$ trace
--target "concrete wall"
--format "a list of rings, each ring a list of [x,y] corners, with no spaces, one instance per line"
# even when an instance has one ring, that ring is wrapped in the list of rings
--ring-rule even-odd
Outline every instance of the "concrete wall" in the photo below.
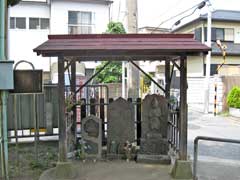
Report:
[[[102,33],[106,31],[109,20],[109,6],[105,4],[95,3],[86,3],[67,0],[57,1],[59,0],[52,0],[51,3],[37,2],[22,2],[15,6],[9,8],[9,17],[26,17],[26,29],[9,29],[9,40],[8,45],[9,53],[9,59],[13,60],[16,62],[23,59],[30,61],[35,65],[37,69],[42,69],[45,71],[50,71],[50,62],[54,62],[58,59],[54,58],[44,58],[35,54],[32,50],[48,39],[48,34],[68,34],[68,11],[88,11],[93,12],[94,16],[94,29],[93,33]],[[46,18],[50,18],[50,29],[29,29],[29,17]],[[19,68],[29,68],[29,65],[23,65]]]
[[[49,69],[49,58],[43,58],[39,56],[35,55],[37,54],[33,52],[33,49],[42,43],[47,40],[47,35],[49,34],[49,30],[47,29],[29,29],[29,17],[48,18],[50,17],[48,5],[45,3],[20,3],[20,4],[13,7],[9,8],[9,17],[25,17],[26,19],[26,29],[9,29],[9,43],[8,47],[9,51],[9,59],[13,60],[16,62],[20,60],[27,60],[32,62],[37,69],[43,69],[46,71],[50,70]],[[19,68],[29,68],[29,65],[24,64]]]
[[[91,4],[79,2],[75,2],[67,1],[69,2],[63,1],[53,0],[51,4],[51,33],[54,34],[68,34],[68,11],[81,11],[92,12],[94,15],[93,20],[93,24],[95,24],[93,33],[102,33],[106,31],[108,22],[109,22],[109,10],[107,5],[99,4]]]
[[[188,56],[187,59],[187,71],[188,77],[199,77],[203,76],[204,70],[204,68],[203,63],[205,58],[202,56]]]
[[[204,110],[204,96],[205,78],[203,77],[188,77],[188,83],[187,100],[190,107],[194,107],[198,109],[199,111],[203,112]],[[214,103],[215,87],[215,83],[217,86],[217,112],[222,112],[224,103],[223,94],[224,94],[223,81],[221,77],[211,77],[210,80],[209,103],[209,112],[213,112],[214,108]]]

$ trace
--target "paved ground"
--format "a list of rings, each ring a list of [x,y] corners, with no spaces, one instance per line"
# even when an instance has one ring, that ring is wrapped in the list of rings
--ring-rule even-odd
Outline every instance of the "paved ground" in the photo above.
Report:
[[[78,180],[169,180],[171,179],[169,175],[170,167],[170,166],[155,165],[139,164],[138,164],[134,162],[130,162],[128,163],[124,161],[114,161],[112,162],[99,162],[95,163],[91,162],[92,163],[79,163],[75,165],[79,171],[79,176],[75,179]],[[50,173],[47,172],[39,179],[44,180],[52,180]]]
[[[240,145],[236,144],[222,143],[218,142],[200,141],[199,146],[199,151],[198,176],[200,180],[240,180]],[[236,139],[240,140],[240,119],[229,117],[217,116],[215,117],[211,114],[207,115],[197,111],[197,109],[189,107],[189,111],[188,138],[188,153],[192,160],[193,154],[193,141],[196,136],[206,136],[224,138]]]

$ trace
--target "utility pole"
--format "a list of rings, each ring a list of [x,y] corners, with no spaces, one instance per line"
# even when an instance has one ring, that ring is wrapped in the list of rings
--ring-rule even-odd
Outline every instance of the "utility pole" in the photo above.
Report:
[[[209,111],[209,100],[210,78],[211,59],[211,51],[208,51],[208,53],[206,57],[206,72],[205,83],[204,100],[204,113],[208,113]],[[209,2],[208,1],[208,9],[207,26],[207,41],[206,45],[210,47],[211,49],[211,35],[212,19],[212,14],[211,10],[209,6],[210,6]]]
[[[139,71],[130,63],[128,63],[128,73],[127,71],[128,76],[127,81],[128,93],[128,97],[134,98],[138,98],[139,96],[139,83],[140,85]],[[137,33],[138,29],[138,16],[137,0],[126,0],[127,16],[127,27],[128,33]],[[140,64],[138,62],[134,62],[138,65]]]
[[[4,90],[0,90],[0,134],[0,155],[2,170],[2,174],[5,180],[7,180],[9,179],[8,174],[8,148],[7,129],[7,105],[8,91]],[[0,3],[0,61],[5,61],[6,59],[6,32],[5,34],[6,29],[5,26],[7,6],[7,0],[1,0]]]

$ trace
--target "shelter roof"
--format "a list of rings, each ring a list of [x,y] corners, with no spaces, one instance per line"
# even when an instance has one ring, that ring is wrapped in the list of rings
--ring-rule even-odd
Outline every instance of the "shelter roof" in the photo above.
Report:
[[[170,57],[185,55],[199,55],[202,53],[206,53],[211,49],[203,44],[195,40],[192,34],[89,34],[87,35],[49,35],[48,40],[33,50],[35,52],[39,55],[48,57],[59,56],[76,56],[83,60],[92,60],[97,61],[106,60],[161,60]]]

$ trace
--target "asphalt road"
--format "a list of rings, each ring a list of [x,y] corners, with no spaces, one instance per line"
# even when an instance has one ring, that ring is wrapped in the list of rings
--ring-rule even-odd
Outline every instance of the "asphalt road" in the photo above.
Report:
[[[203,141],[199,141],[198,165],[197,174],[199,180],[240,180],[240,144],[236,144],[217,142]],[[229,117],[217,116],[215,117],[211,114],[204,114],[190,107],[188,117],[189,120],[188,125],[188,153],[192,161],[193,157],[193,142],[196,136],[204,136],[234,139],[240,140],[240,119]]]

